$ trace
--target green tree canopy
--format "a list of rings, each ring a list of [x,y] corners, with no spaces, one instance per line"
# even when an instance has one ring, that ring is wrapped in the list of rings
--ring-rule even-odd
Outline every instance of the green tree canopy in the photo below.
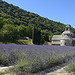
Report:
[[[18,38],[18,33],[17,28],[13,25],[7,24],[9,25],[4,25],[2,29],[2,31],[4,35],[4,37],[8,39],[13,41]]]

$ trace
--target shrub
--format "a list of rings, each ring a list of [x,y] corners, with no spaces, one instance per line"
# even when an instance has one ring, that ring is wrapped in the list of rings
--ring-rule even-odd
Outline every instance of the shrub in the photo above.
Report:
[[[17,75],[21,75],[19,74],[24,75],[28,72],[32,72],[31,71],[30,65],[33,63],[27,60],[20,60],[22,61],[18,61],[16,67],[15,65],[14,69],[10,70],[16,73]]]
[[[75,62],[72,61],[69,65],[69,67],[68,71],[71,72],[75,72]]]

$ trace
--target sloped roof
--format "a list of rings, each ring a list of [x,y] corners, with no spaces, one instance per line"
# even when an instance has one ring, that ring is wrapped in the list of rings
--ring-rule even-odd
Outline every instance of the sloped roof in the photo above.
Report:
[[[61,38],[61,39],[68,40],[72,39],[72,37],[66,35]]]
[[[61,35],[53,35],[52,40],[60,40],[61,39]]]
[[[75,38],[72,38],[72,40],[75,40]]]

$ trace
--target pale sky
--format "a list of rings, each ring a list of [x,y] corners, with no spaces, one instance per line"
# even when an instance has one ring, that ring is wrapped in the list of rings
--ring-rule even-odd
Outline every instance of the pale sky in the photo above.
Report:
[[[64,24],[69,24],[73,27],[75,28],[75,0],[2,0],[8,2],[9,3],[19,7],[30,12],[36,13],[37,14],[41,16],[49,19],[55,21],[60,22]]]

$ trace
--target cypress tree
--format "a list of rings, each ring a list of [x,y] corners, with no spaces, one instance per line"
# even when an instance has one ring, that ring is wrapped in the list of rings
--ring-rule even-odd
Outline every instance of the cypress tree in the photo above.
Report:
[[[37,34],[37,44],[40,45],[41,41],[41,31],[38,27]]]
[[[42,44],[41,38],[42,39],[44,39],[40,36],[43,36],[41,34],[41,30],[38,28],[34,26],[32,30],[32,37],[33,43],[38,45]]]
[[[36,27],[34,26],[32,30],[32,39],[34,44],[36,44]]]

